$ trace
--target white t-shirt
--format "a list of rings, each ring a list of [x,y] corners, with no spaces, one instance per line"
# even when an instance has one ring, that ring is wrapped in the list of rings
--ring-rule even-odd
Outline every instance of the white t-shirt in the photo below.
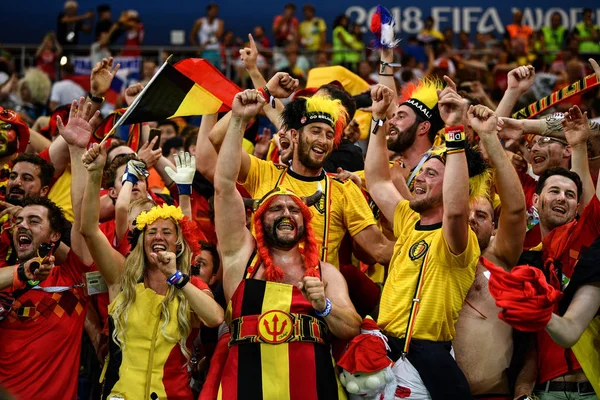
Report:
[[[53,84],[51,92],[50,101],[57,103],[57,107],[71,103],[72,101],[81,97],[85,97],[87,94],[83,88],[74,82],[70,80],[63,80]]]

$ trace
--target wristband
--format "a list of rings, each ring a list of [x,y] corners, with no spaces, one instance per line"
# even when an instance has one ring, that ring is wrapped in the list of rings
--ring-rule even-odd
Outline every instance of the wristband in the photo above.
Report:
[[[190,277],[186,274],[182,274],[183,278],[179,281],[173,284],[178,289],[183,289],[186,284],[190,281]]]
[[[375,125],[372,131],[372,134],[376,135],[377,131],[379,127],[383,127],[384,124],[387,120],[387,118],[385,117],[381,119],[375,119],[373,116],[372,120],[375,124]]]
[[[269,90],[266,85],[258,89],[265,101],[267,103],[273,108],[275,108],[275,100],[274,96],[272,96]]]
[[[36,286],[41,282],[38,280],[29,280],[25,273],[25,264],[20,264],[16,270],[16,281],[13,274],[13,285],[19,288],[32,287]]]
[[[388,75],[384,75],[385,69],[387,67],[400,67],[403,65],[400,63],[389,63],[384,61],[380,61],[381,69],[380,67],[379,75],[388,76],[394,75],[392,74]]]
[[[17,266],[15,266],[13,273],[13,283],[12,288],[15,290],[24,289],[26,288],[26,284],[27,278],[25,275],[24,270],[24,266],[25,265],[21,264]]]
[[[167,283],[170,285],[174,285],[178,282],[184,277],[183,273],[179,270],[177,270],[172,276],[167,279]]]
[[[105,98],[104,97],[100,97],[94,96],[89,91],[87,96],[92,102],[100,104],[104,102]]]
[[[331,313],[332,309],[332,305],[331,301],[327,298],[326,299],[326,305],[325,309],[321,312],[320,312],[317,310],[315,310],[315,314],[319,317],[323,317],[322,318],[326,317]]]
[[[450,154],[454,150],[465,149],[466,137],[464,131],[464,125],[457,125],[459,126],[445,127],[445,140],[448,151]]]
[[[179,194],[180,195],[191,195],[192,191],[192,184],[177,184],[176,183]]]

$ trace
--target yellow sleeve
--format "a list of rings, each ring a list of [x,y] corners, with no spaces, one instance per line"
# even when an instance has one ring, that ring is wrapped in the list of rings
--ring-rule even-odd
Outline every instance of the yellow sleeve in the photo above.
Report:
[[[251,165],[245,181],[246,182],[238,182],[248,191],[250,195],[254,196],[258,190],[261,185],[261,180],[264,184],[264,182],[268,182],[272,180],[273,170],[276,170],[276,168],[272,162],[268,162],[260,159],[250,154]]]
[[[250,141],[248,139],[244,138],[242,144],[243,149],[244,149],[248,154],[253,155],[255,145]]]
[[[343,182],[344,194],[342,201],[344,202],[344,222],[347,229],[351,236],[354,236],[369,226],[376,224],[373,213],[361,191],[355,183],[351,181],[348,181],[344,183]]]
[[[453,263],[447,263],[448,266],[475,267],[481,253],[480,252],[479,244],[476,235],[473,230],[469,228],[468,241],[467,247],[461,254],[457,255],[453,254],[450,249],[442,229],[441,231],[443,247],[443,251],[449,259],[453,259]]]
[[[48,194],[48,198],[62,208],[65,218],[72,223],[74,222],[74,214],[71,201],[71,172],[69,166],[63,173],[59,179],[54,184]]]
[[[320,28],[320,32],[322,32],[326,31],[326,24],[324,20],[322,19],[321,18],[319,22]]]
[[[415,212],[410,208],[408,200],[401,200],[398,204],[394,213],[393,230],[394,228],[394,236],[398,238],[401,234],[406,228],[407,224],[412,224]]]

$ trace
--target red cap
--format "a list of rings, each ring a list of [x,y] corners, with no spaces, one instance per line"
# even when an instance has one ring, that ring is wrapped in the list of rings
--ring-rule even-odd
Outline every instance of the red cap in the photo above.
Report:
[[[362,332],[375,331],[380,334],[362,333],[354,338],[349,344],[347,349],[338,362],[337,365],[352,374],[359,372],[372,373],[382,370],[388,367],[392,362],[387,355],[386,343],[383,338],[376,323],[371,319],[364,319],[361,329]]]
[[[0,121],[7,123],[12,125],[16,132],[18,136],[18,153],[24,153],[29,143],[30,131],[28,126],[18,115],[15,111],[7,109],[0,108]]]

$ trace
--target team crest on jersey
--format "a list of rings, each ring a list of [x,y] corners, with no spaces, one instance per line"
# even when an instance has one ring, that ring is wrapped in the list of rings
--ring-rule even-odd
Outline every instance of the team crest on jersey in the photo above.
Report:
[[[325,210],[325,197],[327,196],[322,195],[319,200],[314,206],[320,214],[324,214]]]
[[[409,256],[412,261],[416,260],[424,256],[428,251],[429,246],[427,242],[424,240],[420,240],[412,245],[409,250]]]
[[[265,313],[260,316],[257,323],[258,331],[258,335],[261,341],[272,344],[278,344],[283,343],[292,335],[294,328],[294,322],[293,318],[289,313],[279,310],[272,310]]]

